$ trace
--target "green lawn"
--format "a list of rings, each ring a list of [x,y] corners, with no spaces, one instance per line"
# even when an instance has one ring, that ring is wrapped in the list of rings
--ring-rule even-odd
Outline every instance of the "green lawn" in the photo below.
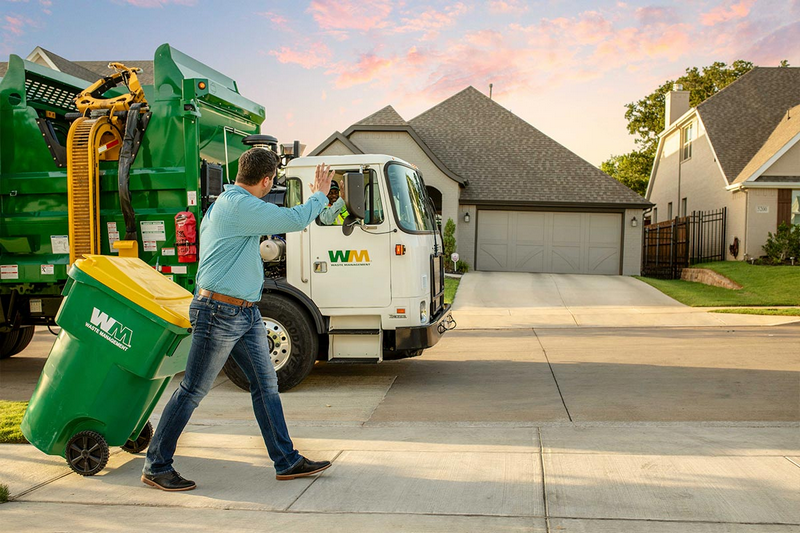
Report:
[[[687,305],[697,307],[720,306],[781,306],[800,305],[800,267],[784,266],[760,266],[737,261],[696,264],[692,268],[709,268],[729,278],[743,286],[742,290],[732,290],[679,280],[663,280],[642,277],[638,278],[663,292],[669,296]]]
[[[27,402],[22,402],[0,401],[0,443],[26,443],[27,441],[24,437],[20,429],[20,425],[24,413],[27,406]]]
[[[445,293],[444,297],[447,304],[452,304],[459,284],[461,279],[451,278],[445,278]]]

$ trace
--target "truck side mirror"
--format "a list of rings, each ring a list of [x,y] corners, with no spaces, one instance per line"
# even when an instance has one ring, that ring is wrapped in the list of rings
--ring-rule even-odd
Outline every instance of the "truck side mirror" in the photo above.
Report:
[[[344,189],[344,198],[346,207],[349,214],[359,220],[364,219],[366,214],[365,207],[364,174],[356,172],[349,172],[344,175],[345,188]]]

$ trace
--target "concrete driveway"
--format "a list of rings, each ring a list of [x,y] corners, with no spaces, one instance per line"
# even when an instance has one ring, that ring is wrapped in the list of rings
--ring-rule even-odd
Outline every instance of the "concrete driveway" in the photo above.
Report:
[[[461,329],[492,329],[550,327],[564,328],[587,327],[658,327],[759,326],[784,324],[797,321],[797,317],[764,316],[709,313],[707,308],[693,308],[680,303],[648,285],[632,277],[555,274],[472,272],[462,278],[453,307],[453,313]]]

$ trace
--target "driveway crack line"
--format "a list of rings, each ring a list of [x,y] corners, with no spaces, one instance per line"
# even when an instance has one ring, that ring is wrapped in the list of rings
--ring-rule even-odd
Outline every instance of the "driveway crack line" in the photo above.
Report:
[[[372,417],[377,410],[383,402],[387,396],[396,381],[398,376],[394,375],[396,376],[392,376],[391,382],[389,384],[379,402],[378,402],[370,413],[368,417],[365,421],[361,423],[361,427],[365,427],[370,421]]]
[[[800,464],[799,464],[789,457],[785,456],[784,457],[784,458],[799,468],[800,468]]]
[[[547,352],[542,342],[537,333],[535,328],[532,328],[532,330],[537,339],[544,355],[552,375],[560,397],[563,405],[570,421],[572,424],[573,420],[566,404],[565,399],[561,390],[556,376],[552,365],[547,354]]]
[[[324,471],[318,475],[314,477],[311,483],[293,500],[291,504],[284,509],[283,512],[291,512],[290,510],[293,505],[307,492],[314,483],[324,475]],[[340,450],[331,461],[332,465],[335,461],[343,452],[343,450]]]
[[[550,533],[551,530],[550,525],[550,521],[549,506],[547,496],[546,474],[544,461],[543,458],[543,444],[541,428],[537,427],[537,431],[539,446],[539,451],[540,465],[542,473],[542,487],[543,509],[546,528],[546,533]]]
[[[576,326],[580,326],[578,323],[576,318],[569,307],[566,303],[555,279],[552,275],[550,275],[551,279],[556,290],[558,294],[562,304],[566,310],[567,310]]]

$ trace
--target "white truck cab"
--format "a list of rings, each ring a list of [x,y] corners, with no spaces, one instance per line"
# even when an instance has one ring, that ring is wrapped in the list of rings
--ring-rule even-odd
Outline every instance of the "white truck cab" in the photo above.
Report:
[[[317,165],[324,163],[333,169],[349,214],[342,225],[323,225],[319,218],[303,231],[265,237],[261,248],[267,277],[260,309],[270,337],[273,361],[277,371],[281,390],[292,388],[308,375],[316,361],[377,363],[383,360],[417,356],[436,343],[444,332],[455,326],[444,298],[443,243],[421,173],[413,165],[391,156],[370,154],[295,158],[286,165],[282,192],[268,195],[270,201],[289,207],[301,204],[309,198]],[[227,375],[240,387],[248,387],[247,380],[231,359],[225,367]]]

